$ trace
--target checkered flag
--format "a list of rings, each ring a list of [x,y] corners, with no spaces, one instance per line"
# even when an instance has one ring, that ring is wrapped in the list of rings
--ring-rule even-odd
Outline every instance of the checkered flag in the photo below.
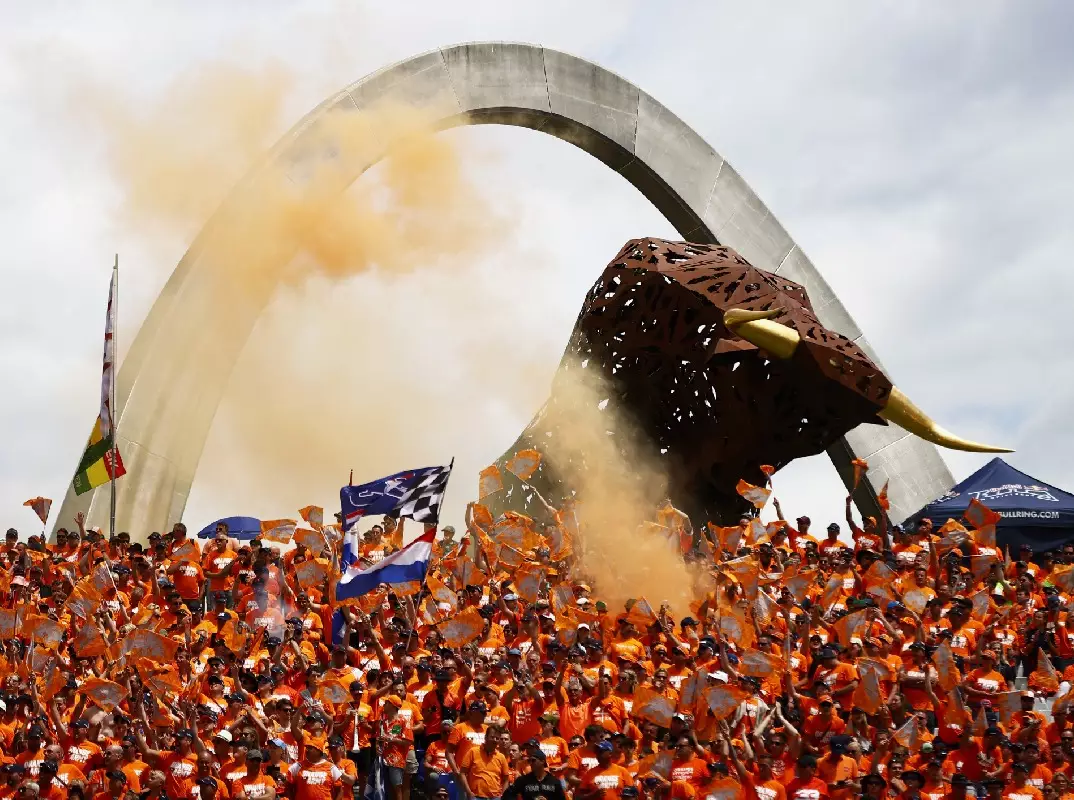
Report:
[[[446,467],[432,467],[400,502],[397,513],[398,517],[406,517],[422,523],[438,523],[440,509],[453,466],[453,461]]]

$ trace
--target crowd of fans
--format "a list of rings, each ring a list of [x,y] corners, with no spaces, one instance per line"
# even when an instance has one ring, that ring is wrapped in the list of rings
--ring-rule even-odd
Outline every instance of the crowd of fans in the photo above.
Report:
[[[846,800],[850,798],[1063,800],[1073,791],[1074,735],[1064,690],[1074,664],[1074,637],[1067,627],[1072,552],[1004,554],[983,530],[928,522],[905,529],[869,517],[857,526],[847,503],[847,532],[834,523],[816,538],[808,518],[697,527],[669,506],[655,511],[650,535],[666,535],[708,587],[688,610],[652,606],[642,598],[611,608],[577,565],[570,546],[581,537],[571,508],[558,509],[548,525],[513,517],[511,546],[497,539],[497,523],[479,505],[469,508],[463,537],[447,526],[438,534],[425,582],[387,587],[349,602],[335,601],[342,537],[337,526],[318,527],[319,539],[287,547],[231,539],[224,524],[208,542],[193,541],[182,524],[137,544],[124,532],[109,541],[95,530],[58,531],[53,544],[9,530],[0,559],[0,773],[0,800],[276,800],[325,800],[363,796],[525,800],[691,800]],[[389,519],[364,533],[358,564],[371,567],[403,544],[402,524]],[[1048,715],[1041,714],[1042,698],[1055,698]]]

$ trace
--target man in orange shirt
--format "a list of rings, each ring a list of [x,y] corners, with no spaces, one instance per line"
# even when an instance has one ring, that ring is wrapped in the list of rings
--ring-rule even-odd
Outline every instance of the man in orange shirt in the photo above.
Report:
[[[342,785],[353,786],[354,778],[346,774],[324,756],[324,751],[312,741],[306,741],[302,761],[291,765],[288,770],[289,779],[294,791],[293,800],[332,800],[337,789]]]
[[[233,800],[275,800],[277,788],[275,780],[262,772],[262,767],[264,755],[260,749],[252,749],[247,751],[245,756],[246,774],[232,783],[230,790]]]
[[[831,739],[829,743],[829,752],[827,756],[818,760],[817,765],[816,777],[829,786],[831,800],[845,800],[851,796],[852,792],[856,792],[856,786],[859,773],[857,761],[846,754],[847,737],[841,735]]]
[[[786,786],[786,800],[827,800],[829,796],[829,788],[827,784],[816,777],[817,769],[817,760],[815,756],[806,754],[799,757],[796,763],[794,777]]]
[[[107,786],[104,790],[94,795],[93,800],[121,800],[125,797],[127,790],[127,777],[121,770],[111,770],[106,773]]]
[[[496,736],[486,736],[480,747],[469,747],[459,764],[458,775],[466,797],[470,800],[489,800],[500,797],[509,782],[510,767],[505,755],[499,751]]]
[[[602,741],[595,746],[598,764],[583,775],[581,783],[574,796],[576,800],[621,800],[623,789],[634,784],[630,771],[613,763],[614,748],[610,742]]]

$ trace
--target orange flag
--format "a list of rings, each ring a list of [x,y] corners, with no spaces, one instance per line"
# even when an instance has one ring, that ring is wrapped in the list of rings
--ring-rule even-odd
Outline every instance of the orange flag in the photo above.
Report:
[[[432,597],[435,599],[438,604],[446,604],[450,606],[453,612],[457,608],[458,602],[455,592],[450,589],[440,580],[438,575],[431,573],[427,573],[426,584]]]
[[[399,596],[414,596],[420,593],[422,589],[422,581],[410,581],[398,584],[393,584],[392,589],[393,593]]]
[[[996,555],[985,553],[985,554],[970,555],[970,568],[975,583],[979,583],[985,580],[991,571],[993,565],[999,561]]]
[[[569,531],[559,525],[549,530],[546,535],[546,539],[552,561],[562,561],[569,557],[573,552],[573,538]]]
[[[74,616],[84,620],[90,620],[104,599],[100,591],[92,581],[84,579],[77,584],[65,602],[66,609]]]
[[[921,733],[918,721],[918,716],[915,712],[894,734],[894,739],[902,746],[906,748],[912,753],[920,750],[921,740]]]
[[[149,630],[137,629],[129,636],[119,642],[120,656],[129,655],[144,657],[160,663],[174,663],[179,644],[171,639]]]
[[[991,599],[989,591],[984,588],[970,595],[973,606],[972,616],[976,619],[983,621],[989,612],[994,609],[994,605]]]
[[[853,488],[856,490],[860,483],[862,478],[868,469],[868,463],[862,459],[856,459],[851,462],[854,470],[853,483]]]
[[[1050,575],[1048,579],[1051,583],[1067,594],[1074,592],[1074,566],[1066,566],[1054,570]]]
[[[801,603],[807,595],[809,588],[815,584],[818,571],[815,569],[807,569],[800,571],[789,577],[785,577],[783,581],[785,587],[790,591],[796,602]]]
[[[85,658],[104,655],[107,650],[107,643],[95,624],[83,624],[69,644],[80,657]]]
[[[840,643],[845,647],[849,646],[852,638],[865,639],[870,626],[870,622],[865,609],[844,616],[835,622],[831,627],[836,631]]]
[[[238,622],[233,619],[229,619],[220,631],[220,635],[228,649],[234,652],[238,652],[245,644],[247,639],[247,635],[238,631]]]
[[[560,616],[575,606],[575,594],[571,586],[565,584],[561,584],[552,589],[550,596],[550,601],[553,611],[556,616]]]
[[[305,547],[315,556],[322,554],[325,548],[325,538],[321,533],[312,529],[302,528],[296,528],[293,532],[293,541]]]
[[[501,472],[496,465],[492,465],[479,472],[479,477],[478,496],[479,500],[483,500],[487,497],[500,491],[504,488]]]
[[[122,702],[127,695],[127,691],[117,683],[97,678],[88,678],[80,687],[80,692],[85,694],[105,712],[110,712]]]
[[[875,586],[890,586],[899,575],[885,563],[877,559],[863,575],[863,583],[868,588]]]
[[[52,503],[51,499],[38,496],[24,502],[24,506],[30,507],[44,525],[46,523]]]
[[[290,543],[297,527],[297,521],[290,519],[279,519],[275,520],[265,520],[261,521],[261,539],[281,544],[286,544]]]
[[[758,590],[757,596],[751,603],[751,607],[758,625],[763,629],[771,625],[780,613],[778,604],[768,593],[763,590]]]
[[[509,511],[503,514],[496,522],[490,534],[497,544],[506,545],[523,552],[538,547],[542,544],[541,538],[534,529],[532,519],[525,515]]]
[[[144,683],[150,687],[157,695],[164,696],[171,694],[178,694],[182,692],[183,686],[176,667],[172,665],[162,666],[147,658],[137,658],[136,667]]]
[[[555,623],[556,636],[560,644],[568,649],[574,646],[577,640],[577,627],[579,623],[571,617],[563,615],[557,615]]]
[[[643,631],[657,621],[657,617],[649,602],[644,598],[628,600],[625,605],[627,619],[639,630]]]
[[[296,579],[300,587],[307,589],[323,583],[329,572],[330,566],[328,561],[321,559],[312,559],[301,563],[295,570]]]
[[[59,623],[45,616],[37,614],[29,614],[23,623],[22,635],[31,639],[33,641],[55,651],[63,641],[64,629]]]
[[[689,713],[697,716],[697,708],[704,700],[704,691],[707,685],[707,676],[705,670],[697,670],[681,683],[677,710],[683,713]]]
[[[518,452],[506,462],[506,468],[521,480],[526,481],[530,479],[540,466],[541,462],[541,455],[536,449],[525,449]]]
[[[513,581],[517,594],[526,602],[531,604],[536,603],[540,593],[540,589],[546,577],[543,568],[535,564],[526,564],[516,572]]]
[[[752,647],[756,639],[752,626],[747,621],[739,608],[722,607],[718,619],[718,623],[721,633],[729,640],[734,642],[741,647]]]
[[[773,465],[762,464],[759,468],[763,474],[770,479],[775,474],[776,469]]]
[[[830,608],[840,597],[844,595],[843,575],[835,574],[826,583],[821,596],[821,605],[825,608]]]
[[[437,626],[448,648],[459,648],[475,640],[482,634],[484,627],[484,621],[477,609],[473,607],[468,607],[458,614]]]
[[[887,480],[884,485],[877,495],[877,503],[884,512],[890,511],[890,501],[888,497],[888,489],[889,483]]]
[[[0,609],[0,639],[9,639],[16,637],[17,610]]]
[[[1028,683],[1030,688],[1052,696],[1058,691],[1061,678],[1044,650],[1040,650],[1037,667],[1029,676]]]
[[[322,507],[310,505],[299,510],[300,517],[316,530],[321,530],[324,526],[324,512]]]
[[[729,685],[717,685],[706,690],[704,696],[709,709],[717,720],[727,719],[736,710],[743,701],[750,697],[750,693],[738,687]]]
[[[1055,698],[1052,704],[1052,715],[1065,708],[1068,712],[1072,710],[1072,704],[1074,704],[1074,685],[1072,685],[1065,693]]]
[[[884,704],[879,679],[876,670],[869,670],[862,673],[861,679],[853,694],[853,705],[862,709],[868,714],[876,714]]]
[[[975,498],[970,501],[969,505],[963,515],[975,529],[980,529],[990,525],[996,525],[1002,520],[1002,516]]]
[[[903,595],[902,602],[908,609],[919,615],[923,613],[927,603],[931,598],[935,596],[931,591],[927,592],[917,587],[908,589]]]
[[[949,692],[957,687],[961,682],[961,676],[954,660],[954,656],[950,646],[949,640],[944,640],[935,651],[933,658],[937,671],[937,681],[944,690]]]
[[[508,573],[519,567],[526,560],[523,552],[509,545],[503,544],[497,546],[496,555],[497,570]]]
[[[322,683],[318,690],[317,697],[334,705],[338,705],[348,702],[350,698],[349,688],[344,686],[339,680],[330,680]]]
[[[743,649],[739,657],[738,671],[742,674],[760,679],[764,679],[776,674],[782,674],[786,663],[779,656],[752,649]]]
[[[488,577],[483,571],[479,570],[473,560],[467,556],[463,556],[458,559],[452,572],[457,582],[457,585],[464,586],[476,585],[481,586],[485,585],[488,581]]]
[[[664,728],[668,727],[676,711],[675,705],[664,695],[648,687],[638,687],[634,692],[631,716],[638,719],[642,719]]]
[[[762,509],[767,502],[771,494],[771,490],[763,487],[756,486],[742,479],[741,478],[736,486],[736,490],[738,494],[751,503],[758,509]]]
[[[172,551],[170,557],[175,560],[182,561],[199,561],[201,556],[200,550],[195,542],[188,538],[184,543]]]

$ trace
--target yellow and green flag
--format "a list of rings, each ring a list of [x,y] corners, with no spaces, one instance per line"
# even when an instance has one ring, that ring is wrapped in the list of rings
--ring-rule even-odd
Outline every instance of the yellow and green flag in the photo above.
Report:
[[[119,269],[113,269],[109,295],[105,329],[100,411],[88,444],[76,472],[73,483],[76,493],[80,495],[124,474],[125,470],[118,449],[114,444],[113,407],[115,302]]]

